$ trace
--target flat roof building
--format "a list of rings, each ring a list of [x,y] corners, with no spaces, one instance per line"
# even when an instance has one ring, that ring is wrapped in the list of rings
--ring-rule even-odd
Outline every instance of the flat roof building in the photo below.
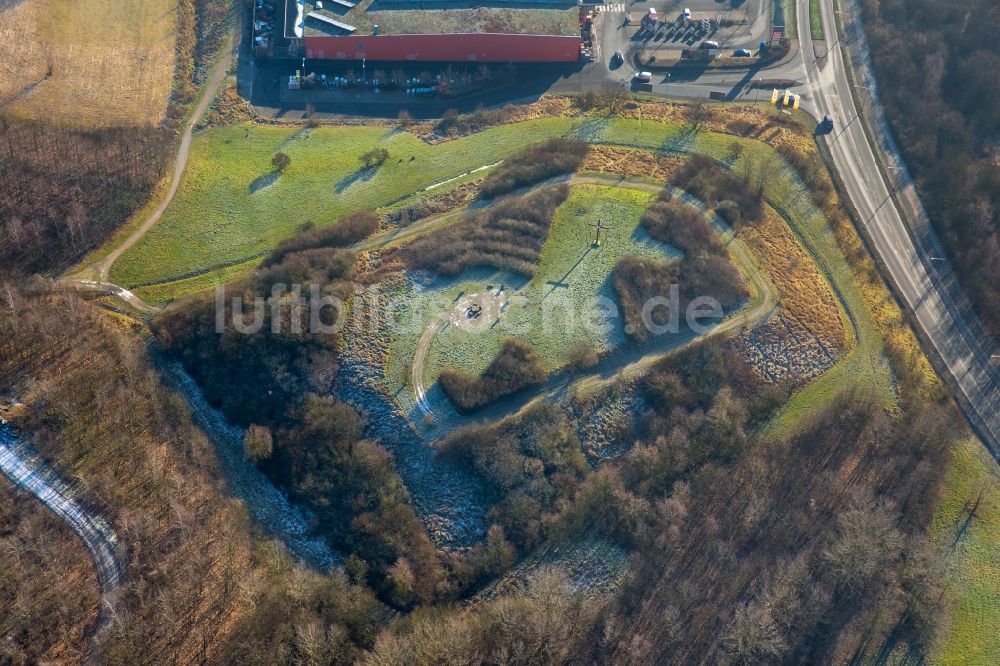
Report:
[[[305,57],[313,59],[392,61],[493,62],[572,62],[579,59],[581,44],[580,11],[575,1],[557,0],[536,0],[532,2],[493,1],[484,6],[460,0],[439,0],[428,2],[412,0],[286,0],[284,36],[290,45],[298,46]]]

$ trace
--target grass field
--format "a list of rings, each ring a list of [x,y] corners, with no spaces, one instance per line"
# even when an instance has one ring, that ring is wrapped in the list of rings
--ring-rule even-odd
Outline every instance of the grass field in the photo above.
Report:
[[[164,0],[82,0],[75,2],[60,0],[27,0],[19,3],[5,3],[0,11],[0,101],[8,102],[7,109],[25,116],[82,125],[145,125],[158,123],[164,116],[174,74],[175,36],[175,3]]]
[[[970,438],[957,447],[947,479],[945,493],[939,506],[933,527],[933,535],[939,546],[949,552],[952,566],[947,594],[950,612],[947,623],[935,651],[933,662],[947,664],[1000,664],[1000,469],[977,440]],[[969,509],[976,505],[976,516],[970,520]]]
[[[579,117],[547,117],[507,125],[432,146],[408,133],[382,127],[329,127],[312,130],[272,127],[236,126],[209,130],[196,138],[191,161],[179,194],[161,221],[112,268],[111,280],[130,288],[177,277],[184,282],[149,288],[158,301],[233,278],[253,263],[248,261],[287,236],[306,220],[329,223],[345,212],[364,207],[384,207],[484,165],[493,164],[527,145],[554,136],[573,136],[600,145],[670,154],[703,153],[718,159],[738,173],[750,162],[770,164],[765,193],[829,282],[854,330],[846,342],[849,352],[836,366],[792,399],[774,426],[780,431],[801,420],[803,413],[827,402],[844,386],[858,385],[888,406],[895,400],[881,339],[869,308],[822,212],[813,205],[807,187],[768,144],[727,134],[700,131],[687,124],[592,115]],[[379,144],[390,151],[391,159],[376,172],[359,172],[359,154]],[[279,149],[292,156],[292,165],[279,177],[270,176],[270,157]],[[472,276],[467,283],[449,283],[450,290],[481,290],[492,274]],[[440,352],[432,352],[427,368],[437,368],[448,359]],[[484,365],[496,350],[483,348],[478,356]],[[460,183],[462,179],[432,189],[436,193]],[[552,352],[542,352],[549,363],[556,359]],[[743,146],[738,156],[732,151],[734,142]]]
[[[433,146],[408,133],[381,127],[330,127],[311,130],[274,127],[236,126],[209,130],[196,137],[189,165],[177,197],[157,225],[116,263],[111,272],[111,280],[130,288],[199,274],[257,256],[287,236],[308,219],[322,226],[348,211],[364,207],[387,207],[426,188],[503,159],[529,144],[556,136],[571,135],[599,144],[657,150],[666,153],[705,151],[722,158],[735,138],[729,135],[693,131],[687,125],[625,119],[548,117],[495,128]],[[377,171],[360,172],[358,156],[377,145],[390,150],[391,159]],[[271,175],[270,159],[279,149],[292,157],[292,164],[279,178]],[[437,194],[462,182],[461,178],[431,190]],[[751,140],[740,140],[749,145],[761,145]]]
[[[448,325],[434,339],[425,362],[425,378],[429,386],[447,364],[470,373],[481,373],[500,349],[507,335],[530,341],[551,371],[568,364],[574,344],[586,342],[602,353],[620,344],[625,338],[620,319],[603,319],[592,303],[599,296],[614,304],[615,297],[609,277],[616,261],[626,254],[672,258],[680,256],[674,248],[651,239],[639,225],[640,217],[655,195],[630,188],[598,185],[577,185],[557,211],[534,279],[496,271],[468,271],[456,279],[436,279],[425,285],[410,284],[404,292],[408,313],[415,313],[415,319],[395,328],[395,336],[391,343],[386,379],[392,390],[404,384],[419,336],[434,316],[451,311],[459,294],[483,292],[487,285],[505,286],[511,299],[498,324],[483,322],[484,331],[467,332]],[[593,248],[594,228],[589,225],[599,220],[607,227],[600,248]]]
[[[482,333],[467,333],[450,326],[435,337],[425,366],[428,384],[446,364],[471,373],[480,373],[500,349],[504,338],[511,335],[531,342],[549,369],[554,370],[566,364],[575,343],[589,342],[600,352],[619,345],[624,339],[621,320],[613,320],[607,331],[591,332],[582,318],[594,312],[593,299],[603,297],[614,303],[615,297],[609,278],[616,261],[626,255],[633,255],[680,258],[671,248],[650,238],[638,224],[642,213],[653,198],[653,194],[625,188],[582,185],[574,187],[569,199],[557,210],[536,276],[530,280],[501,273],[478,274],[477,279],[458,282],[436,282],[434,288],[422,291],[420,305],[447,300],[461,289],[471,292],[483,290],[486,284],[505,284],[514,292],[499,324]],[[608,226],[599,248],[593,248],[594,228],[590,226],[598,220]]]
[[[819,0],[809,0],[809,17],[811,36],[813,40],[825,40],[825,34],[823,29],[820,11],[820,5]]]
[[[773,21],[773,25],[780,25],[783,23],[785,27],[785,36],[788,38],[797,38],[796,9],[796,0],[772,0]]]
[[[237,126],[210,130],[197,136],[179,194],[157,225],[113,266],[111,277],[115,282],[132,286],[169,277],[184,277],[218,265],[257,255],[287,236],[308,219],[321,225],[357,208],[387,206],[424,188],[502,159],[526,145],[562,133],[566,125],[565,118],[534,120],[514,133],[501,126],[464,139],[431,146],[411,134],[381,127],[334,127],[308,130],[268,127]],[[377,171],[360,172],[359,154],[382,145],[392,154],[390,160]],[[278,178],[270,182],[271,156],[280,149],[292,158],[291,166]],[[440,187],[455,187],[459,181]]]

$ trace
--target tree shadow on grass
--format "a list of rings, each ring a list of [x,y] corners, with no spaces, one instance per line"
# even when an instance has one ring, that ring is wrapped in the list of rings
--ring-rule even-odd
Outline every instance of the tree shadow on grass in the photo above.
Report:
[[[248,189],[250,194],[254,194],[273,185],[281,177],[281,171],[275,170],[262,175],[255,179],[250,185]]]
[[[376,176],[379,170],[380,166],[375,166],[368,168],[360,168],[337,183],[335,187],[335,191],[338,195],[342,193],[352,186],[358,183],[366,183]]]

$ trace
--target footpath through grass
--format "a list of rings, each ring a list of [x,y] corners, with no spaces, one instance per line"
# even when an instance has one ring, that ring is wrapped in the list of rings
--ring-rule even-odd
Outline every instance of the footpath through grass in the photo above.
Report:
[[[323,225],[354,209],[382,207],[429,186],[506,157],[530,144],[561,133],[566,127],[566,118],[535,120],[513,132],[502,126],[462,139],[431,146],[411,134],[383,127],[331,127],[311,130],[255,126],[234,126],[208,130],[194,138],[190,160],[177,196],[162,218],[137,245],[126,252],[111,270],[112,281],[132,287],[169,278],[179,279],[258,256],[291,234],[307,220]],[[380,169],[362,170],[359,155],[375,147],[386,147],[392,156]],[[289,155],[293,162],[281,175],[272,172],[271,157],[279,150]]]
[[[775,425],[780,429],[800,421],[805,412],[832,399],[842,387],[858,386],[889,406],[894,399],[888,368],[872,314],[822,212],[813,205],[809,192],[794,170],[767,144],[726,134],[699,131],[690,125],[593,115],[578,117],[548,117],[507,125],[432,146],[405,132],[381,127],[334,127],[311,130],[273,127],[237,126],[210,130],[197,137],[180,193],[158,224],[113,266],[111,280],[128,287],[182,278],[184,282],[150,288],[157,301],[229,280],[253,266],[252,260],[290,234],[307,219],[323,225],[356,208],[388,206],[427,187],[511,155],[526,145],[557,136],[572,136],[596,144],[614,145],[673,154],[703,153],[741,173],[748,160],[773,165],[765,194],[813,257],[834,290],[855,331],[854,346],[837,365],[790,401]],[[390,150],[391,159],[377,171],[359,171],[359,154],[378,145]],[[271,155],[280,149],[290,155],[293,162],[283,175],[269,177]],[[731,150],[737,142],[743,149],[737,157]],[[469,288],[479,284],[485,275],[473,278]],[[431,190],[439,193],[451,183]]]
[[[434,302],[450,303],[459,291],[473,292],[484,291],[487,284],[505,284],[511,293],[509,304],[497,325],[481,333],[467,332],[449,326],[436,336],[428,354],[425,377],[429,385],[444,366],[448,365],[473,374],[479,374],[498,352],[505,337],[510,336],[529,341],[539,353],[550,371],[567,364],[575,343],[590,343],[598,353],[617,346],[625,340],[620,318],[612,320],[606,330],[591,331],[583,318],[596,314],[595,298],[604,298],[610,303],[617,301],[609,278],[615,263],[625,255],[678,259],[680,255],[669,246],[654,240],[639,226],[640,217],[654,197],[652,193],[621,187],[577,185],[557,211],[535,277],[530,280],[504,273],[466,273],[460,280],[436,280],[432,286],[415,293],[415,306],[428,310]],[[593,248],[594,229],[591,225],[599,220],[606,226],[600,248]]]
[[[933,662],[947,664],[1000,664],[1000,469],[978,440],[970,438],[957,446],[932,529],[932,535],[940,547],[950,555],[951,566],[947,588],[948,604],[950,613],[933,656]],[[975,516],[969,515],[974,506]]]

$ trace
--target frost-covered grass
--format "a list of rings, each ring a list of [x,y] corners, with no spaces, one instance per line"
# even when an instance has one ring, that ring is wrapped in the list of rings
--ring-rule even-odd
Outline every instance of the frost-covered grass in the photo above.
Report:
[[[458,295],[485,291],[486,285],[505,286],[510,301],[498,322],[484,322],[482,332],[467,332],[448,325],[433,340],[425,367],[425,379],[430,384],[447,364],[470,373],[480,373],[496,355],[507,335],[530,341],[551,371],[568,364],[573,347],[579,343],[591,343],[598,352],[618,346],[625,338],[620,319],[602,315],[595,307],[596,298],[606,299],[604,303],[614,305],[615,298],[609,277],[616,261],[626,255],[657,256],[666,259],[680,257],[673,248],[650,238],[638,223],[654,194],[629,188],[600,185],[577,185],[556,212],[535,278],[530,279],[496,271],[471,271],[456,279],[435,279],[427,285],[414,285],[408,290],[413,312],[419,313],[419,324],[406,324],[391,345],[389,383],[400,384],[405,372],[404,361],[413,358],[417,339],[425,326],[437,314],[451,310]],[[592,247],[597,220],[606,226],[600,248]]]

